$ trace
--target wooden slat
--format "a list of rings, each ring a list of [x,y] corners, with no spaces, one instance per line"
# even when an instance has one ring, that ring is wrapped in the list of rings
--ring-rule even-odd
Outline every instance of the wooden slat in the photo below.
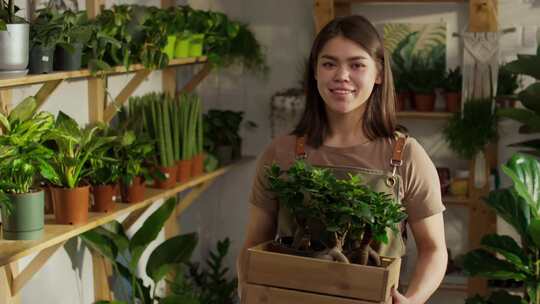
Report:
[[[0,110],[3,114],[7,115],[11,109],[12,101],[12,94],[11,89],[0,89]]]
[[[433,4],[440,3],[461,3],[467,1],[465,0],[333,0],[339,3],[360,3],[358,4],[366,3],[435,3]]]
[[[111,290],[109,286],[109,279],[110,273],[107,272],[108,267],[109,269],[110,264],[101,254],[93,250],[89,250],[91,251],[93,267],[94,298],[95,301],[109,301],[113,300],[113,296]]]
[[[19,292],[24,286],[41,268],[48,260],[59,248],[63,246],[65,242],[62,242],[50,247],[45,249],[39,253],[21,273],[14,278],[11,289],[14,295],[18,294]]]
[[[171,96],[175,96],[176,92],[176,88],[177,74],[176,68],[172,67],[171,67],[164,69],[162,72],[162,88],[163,92],[168,94]]]
[[[352,11],[352,4],[349,2],[335,2],[334,5],[334,12],[336,17],[339,16],[347,16],[351,15]]]
[[[407,119],[437,119],[435,120],[442,119],[440,120],[448,119],[452,117],[453,113],[447,112],[440,112],[436,111],[430,112],[408,111],[397,112],[397,116],[398,118]]]
[[[90,19],[94,19],[101,11],[102,0],[87,0],[85,1],[86,5],[87,14]]]
[[[49,81],[42,85],[42,86],[39,90],[35,96],[37,103],[37,111],[41,108],[48,98],[56,89],[61,83],[64,80],[60,79],[57,79],[59,80],[55,80]]]
[[[163,8],[167,8],[172,7],[176,5],[176,1],[174,0],[161,0],[160,3],[161,3],[161,7]]]
[[[93,123],[98,122],[104,122],[105,97],[106,86],[105,83],[105,79],[101,77],[91,77],[88,81],[88,102],[89,118],[89,122]]]
[[[200,83],[203,80],[207,77],[210,72],[212,68],[210,63],[206,63],[200,71],[182,88],[180,92],[183,93],[188,93],[193,91]]]
[[[334,0],[314,0],[314,15],[316,34],[329,22],[335,17],[334,6]]]
[[[139,86],[147,77],[151,72],[151,70],[141,70],[136,73],[133,77],[123,89],[111,104],[109,104],[105,110],[104,117],[104,121],[108,123],[115,116],[117,112]]]
[[[212,172],[194,178],[187,182],[175,185],[173,188],[164,190],[160,189],[148,188],[146,192],[145,198],[142,202],[129,204],[125,203],[119,203],[115,204],[115,211],[108,213],[100,213],[90,212],[88,223],[77,225],[61,225],[55,224],[53,215],[46,215],[46,223],[44,231],[44,235],[41,239],[33,241],[16,241],[2,240],[0,234],[0,267],[16,261],[25,256],[39,252],[44,249],[55,245],[87,231],[117,219],[119,216],[127,214],[150,205],[155,201],[163,198],[172,196],[179,192],[186,190],[210,180],[217,178],[236,166],[254,159],[253,157],[246,157],[240,161]]]
[[[26,76],[8,79],[0,79],[0,88],[14,87],[47,82],[48,81],[63,79],[63,80],[85,78],[93,76],[112,75],[130,73],[145,69],[145,67],[141,64],[134,64],[127,69],[122,66],[113,67],[110,71],[96,73],[98,75],[92,75],[90,71],[86,69],[75,71],[69,71],[55,72],[47,74],[29,75]],[[207,62],[207,56],[200,56],[202,57],[184,58],[170,60],[169,66],[175,66],[188,65]]]
[[[21,303],[19,295],[12,295],[11,288],[13,284],[14,276],[18,275],[18,267],[17,263],[11,263],[13,264],[8,264],[3,267],[0,267],[0,303],[5,304],[19,304]]]
[[[469,0],[469,32],[498,32],[498,9],[497,0]]]

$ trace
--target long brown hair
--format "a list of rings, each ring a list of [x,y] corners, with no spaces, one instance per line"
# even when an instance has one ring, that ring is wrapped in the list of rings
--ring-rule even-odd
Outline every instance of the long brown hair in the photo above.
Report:
[[[363,117],[363,130],[368,139],[372,140],[383,137],[392,137],[397,126],[395,114],[395,94],[389,58],[385,52],[382,40],[375,28],[365,17],[357,15],[342,17],[337,17],[325,26],[319,33],[315,39],[312,47],[308,64],[306,66],[305,81],[306,106],[301,119],[292,134],[299,136],[306,136],[307,143],[316,148],[322,145],[324,139],[328,132],[328,122],[324,102],[318,90],[315,74],[319,54],[327,42],[333,38],[341,36],[355,42],[365,50],[375,61],[382,80],[381,84],[375,84],[370,97],[367,101],[366,110]]]

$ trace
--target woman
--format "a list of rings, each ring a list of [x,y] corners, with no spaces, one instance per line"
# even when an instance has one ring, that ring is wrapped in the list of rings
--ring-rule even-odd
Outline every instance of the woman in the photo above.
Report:
[[[297,157],[302,157],[315,166],[330,167],[361,174],[369,173],[369,179],[393,180],[388,185],[389,189],[404,206],[418,250],[418,261],[405,295],[395,290],[392,295],[395,303],[424,303],[438,287],[444,275],[448,258],[445,244],[443,216],[444,207],[442,203],[438,177],[433,163],[418,142],[397,132],[394,104],[394,88],[389,59],[385,54],[382,40],[371,23],[362,16],[337,17],[323,28],[314,41],[307,69],[306,82],[306,109],[300,122],[292,134],[276,138],[266,149],[259,161],[251,196],[250,217],[245,244],[238,260],[239,290],[244,282],[246,249],[274,238],[276,234],[283,236],[292,233],[283,217],[277,201],[267,189],[265,168],[274,161],[282,168],[288,168]],[[379,253],[389,256],[402,256],[405,252],[403,242],[399,234],[386,245],[379,248]]]

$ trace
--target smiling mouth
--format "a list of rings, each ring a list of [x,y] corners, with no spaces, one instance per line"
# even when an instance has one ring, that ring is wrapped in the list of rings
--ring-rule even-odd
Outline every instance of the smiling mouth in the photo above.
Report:
[[[355,90],[338,89],[329,89],[331,93],[339,95],[345,95],[352,94],[356,92]]]

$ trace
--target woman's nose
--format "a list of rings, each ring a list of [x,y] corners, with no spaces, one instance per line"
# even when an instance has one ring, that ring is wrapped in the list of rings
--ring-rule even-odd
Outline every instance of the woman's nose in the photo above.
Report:
[[[349,72],[347,68],[345,67],[338,67],[336,70],[334,77],[334,80],[339,81],[344,81],[349,80]]]

